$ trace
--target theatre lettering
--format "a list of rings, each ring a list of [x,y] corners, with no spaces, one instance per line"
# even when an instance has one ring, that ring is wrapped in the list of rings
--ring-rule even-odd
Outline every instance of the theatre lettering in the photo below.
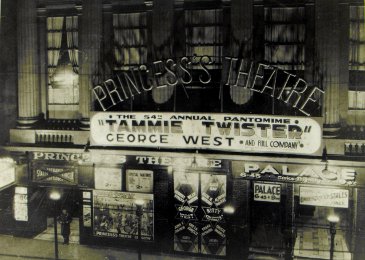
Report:
[[[199,57],[195,56],[191,58],[183,57],[177,61],[170,58],[165,61],[159,60],[152,63],[150,67],[143,65],[137,66],[133,69],[116,74],[114,78],[106,80],[92,89],[95,98],[103,111],[107,111],[115,105],[142,93],[150,91],[155,88],[180,87],[184,88],[195,80],[204,85],[209,84],[212,78],[207,66],[213,64],[212,58],[208,56]],[[290,73],[273,66],[261,63],[249,62],[243,59],[226,57],[225,61],[228,68],[227,75],[222,75],[222,82],[221,86],[228,86],[241,87],[258,93],[267,94],[276,99],[286,103],[297,109],[306,116],[311,116],[307,109],[308,103],[318,103],[317,95],[324,94],[324,91],[315,86],[309,86],[306,81]],[[194,65],[199,67],[200,74],[194,80],[192,70]],[[285,80],[283,84],[279,85],[276,80],[279,74],[284,75]],[[270,75],[264,79],[264,71]],[[238,71],[234,70],[235,67],[239,67]],[[148,74],[147,81],[144,75]],[[258,83],[264,81],[261,85]]]

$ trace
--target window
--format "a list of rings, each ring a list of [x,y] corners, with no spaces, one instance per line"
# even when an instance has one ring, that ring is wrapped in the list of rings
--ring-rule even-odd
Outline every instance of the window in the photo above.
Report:
[[[350,11],[349,18],[350,16],[349,33],[349,90],[349,110],[365,110],[365,103],[363,102],[365,94],[365,31],[364,6],[350,6]]]
[[[212,58],[212,64],[206,66],[209,69],[216,69],[221,67],[222,59],[222,48],[223,44],[222,25],[222,10],[213,9],[211,10],[185,10],[185,20],[186,50],[186,56],[191,57],[195,55],[199,58],[195,61],[197,62],[199,61],[200,57],[205,56]]]
[[[177,86],[175,90],[174,110],[183,112],[187,111],[204,112],[220,112],[221,102],[219,89],[221,78],[223,39],[223,19],[222,10],[218,9],[200,9],[196,10],[184,10],[185,30],[185,55],[188,60],[186,66],[189,73],[180,76],[191,81],[183,86]],[[208,72],[203,71],[206,69]]]
[[[147,60],[147,30],[146,13],[145,12],[141,13],[132,13],[114,14],[113,17],[114,43],[115,66],[115,70],[128,70],[132,66],[136,66],[146,64]]]
[[[349,36],[350,42],[349,47],[350,45],[349,52],[349,70],[358,70],[365,71],[365,29],[364,22],[365,24],[364,15],[364,6],[350,6],[350,31]]]
[[[79,77],[78,72],[79,68],[78,53],[78,16],[69,16],[65,17],[47,17],[47,34],[48,68],[48,112],[50,118],[75,118],[77,115],[79,99]]]
[[[285,70],[304,70],[305,56],[305,7],[290,7],[280,8],[274,7],[276,8],[265,8],[265,61],[270,64],[274,64]]]

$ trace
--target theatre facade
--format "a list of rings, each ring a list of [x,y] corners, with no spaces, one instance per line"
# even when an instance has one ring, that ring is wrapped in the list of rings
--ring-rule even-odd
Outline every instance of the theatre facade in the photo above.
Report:
[[[159,252],[212,258],[259,259],[266,256],[275,259],[330,259],[331,228],[327,217],[337,216],[334,256],[339,259],[362,259],[365,254],[365,234],[361,224],[365,221],[365,140],[364,126],[365,49],[364,8],[363,1],[304,0],[300,1],[241,0],[156,0],[152,1],[78,0],[2,0],[0,32],[2,102],[8,106],[8,110],[0,110],[7,128],[3,137],[3,155],[0,159],[0,233],[34,237],[47,228],[47,220],[65,207],[78,222],[79,243],[87,245],[106,245],[118,248],[141,248],[146,252]],[[58,191],[62,198],[56,202],[50,200],[49,193]]]

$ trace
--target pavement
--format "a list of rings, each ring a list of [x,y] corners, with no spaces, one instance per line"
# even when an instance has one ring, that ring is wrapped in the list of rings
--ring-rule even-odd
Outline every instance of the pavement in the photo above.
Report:
[[[54,242],[43,240],[16,237],[5,235],[0,235],[0,259],[3,260],[25,259],[23,260],[42,259],[54,259]],[[80,259],[91,260],[138,260],[138,253],[134,250],[123,250],[112,248],[75,244],[64,245],[59,242],[59,259],[62,260]],[[178,255],[156,254],[142,253],[142,260],[181,260],[194,259],[199,260],[204,259],[200,257],[182,256]]]

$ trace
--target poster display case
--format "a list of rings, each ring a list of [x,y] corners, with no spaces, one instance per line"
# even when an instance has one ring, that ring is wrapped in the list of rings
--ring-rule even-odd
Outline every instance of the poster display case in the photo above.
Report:
[[[139,239],[138,234],[138,221],[136,200],[143,201],[141,221],[141,240],[151,241],[154,240],[154,203],[153,194],[146,194],[123,192],[99,190],[93,190],[93,231],[95,236],[104,237],[110,237],[130,239]]]

